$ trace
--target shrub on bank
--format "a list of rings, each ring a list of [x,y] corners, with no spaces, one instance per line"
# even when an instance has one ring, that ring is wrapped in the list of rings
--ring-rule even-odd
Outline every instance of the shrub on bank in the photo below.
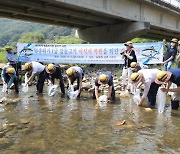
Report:
[[[0,48],[0,63],[7,63],[6,53],[5,48]]]

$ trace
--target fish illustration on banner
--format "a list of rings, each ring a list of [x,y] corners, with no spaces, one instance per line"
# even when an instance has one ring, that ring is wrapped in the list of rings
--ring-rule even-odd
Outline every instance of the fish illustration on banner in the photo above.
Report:
[[[117,44],[50,44],[22,43],[18,43],[17,45],[18,57],[18,61],[21,62],[34,61],[50,63],[62,63],[67,64],[65,63],[90,64],[122,64],[125,62],[123,61],[121,53],[126,49],[123,43]],[[135,43],[133,44],[136,55],[139,63],[148,64],[157,64],[162,62],[163,58],[163,44],[159,42],[151,42],[149,43]]]

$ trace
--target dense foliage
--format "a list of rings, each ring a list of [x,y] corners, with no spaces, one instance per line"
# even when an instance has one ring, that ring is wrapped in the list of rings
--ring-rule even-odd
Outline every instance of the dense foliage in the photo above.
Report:
[[[5,19],[0,19],[0,47],[4,47],[6,45],[10,45],[14,46],[18,41],[19,40],[22,42],[28,41],[39,42],[43,43],[46,40],[52,40],[56,37],[65,36],[74,36],[74,29],[66,27],[61,27],[49,25],[34,23],[27,22],[15,20]]]

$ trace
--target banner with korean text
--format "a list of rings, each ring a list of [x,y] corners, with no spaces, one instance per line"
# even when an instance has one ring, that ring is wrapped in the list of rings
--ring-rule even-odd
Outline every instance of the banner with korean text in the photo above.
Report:
[[[126,46],[123,45],[125,44],[50,44],[22,43],[18,43],[17,45],[18,57],[18,61],[20,62],[35,61],[49,63],[63,63],[67,64],[71,63],[84,64],[122,64],[124,63],[123,56],[122,56],[125,50],[126,50]],[[163,58],[163,43],[154,42],[152,43],[137,43],[133,44],[133,49],[135,52],[139,63],[150,64],[157,64],[162,62]]]

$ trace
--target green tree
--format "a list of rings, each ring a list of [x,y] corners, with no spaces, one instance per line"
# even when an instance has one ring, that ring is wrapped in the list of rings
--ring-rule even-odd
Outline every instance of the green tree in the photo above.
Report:
[[[45,39],[48,40],[54,40],[55,37],[64,36],[70,36],[70,35],[74,36],[74,33],[75,29],[67,27],[57,26],[43,24],[35,23],[31,23],[23,21],[0,18],[0,46],[11,45],[13,41],[17,43],[20,38],[27,33],[32,32],[32,33],[37,32],[43,34]],[[22,41],[25,42],[27,41]]]
[[[52,43],[63,44],[84,44],[87,42],[78,38],[72,37],[62,37],[60,38],[55,38],[54,42]]]
[[[43,34],[38,32],[32,33],[33,32],[28,32],[30,33],[27,33],[23,35],[22,36],[18,41],[18,42],[25,43],[45,43],[45,38]]]
[[[153,42],[157,42],[159,40],[155,40],[143,38],[135,38],[131,40],[133,43],[140,43]]]
[[[6,46],[2,47],[0,49],[0,55],[1,59],[0,57],[0,63],[7,63],[8,61],[6,57],[6,52],[7,54],[6,50]]]

